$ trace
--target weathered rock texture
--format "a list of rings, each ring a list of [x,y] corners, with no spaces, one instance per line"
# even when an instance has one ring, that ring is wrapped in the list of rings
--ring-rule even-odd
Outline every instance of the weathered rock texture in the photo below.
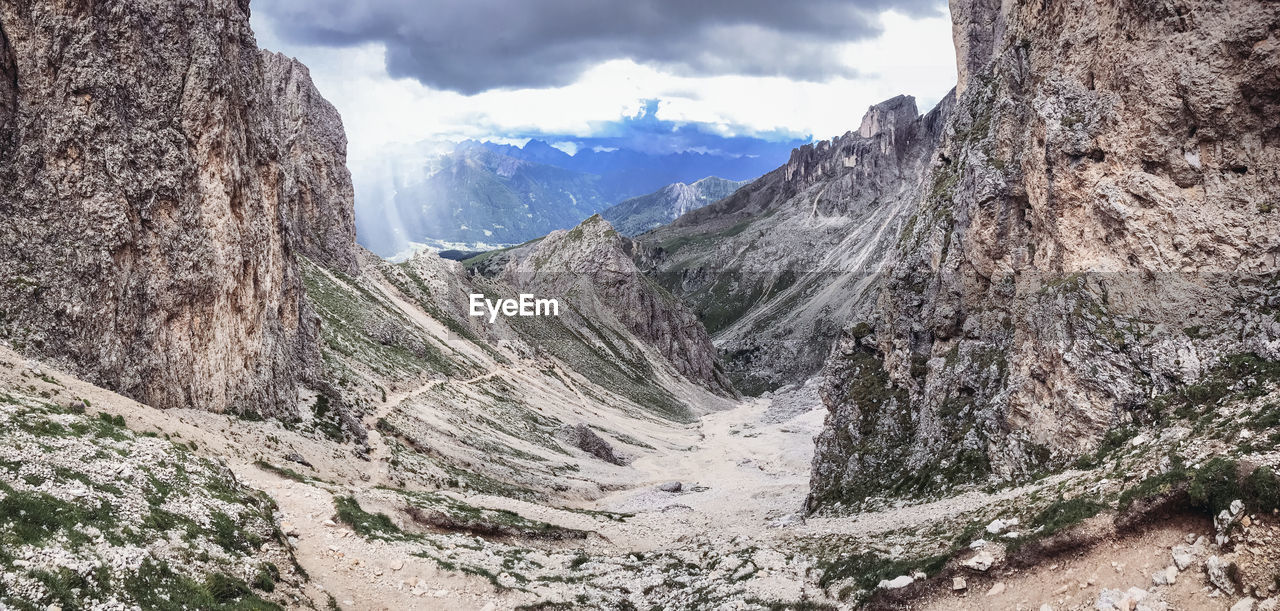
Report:
[[[268,100],[274,105],[275,135],[272,139],[279,145],[282,170],[281,196],[286,217],[286,234],[291,237],[297,252],[332,268],[353,275],[358,273],[355,248],[354,193],[350,172],[346,165],[347,139],[339,113],[317,90],[311,80],[308,68],[297,60],[279,53],[262,50],[264,78]]]
[[[247,2],[231,0],[64,3],[0,1],[4,45],[0,57],[0,244],[2,333],[25,352],[65,362],[84,378],[155,406],[292,414],[298,380],[317,375],[317,320],[306,307],[295,256],[302,252],[345,268],[352,262],[350,185],[342,166],[341,124],[295,65],[278,58],[263,59],[249,26]]]
[[[672,224],[639,237],[641,262],[669,290],[690,302],[715,339],[729,373],[740,389],[751,394],[804,380],[819,371],[843,325],[871,316],[883,261],[900,233],[953,102],[950,96],[925,116],[919,116],[913,97],[900,96],[870,107],[858,131],[794,150],[789,162],[719,202],[684,215]]]
[[[558,297],[566,309],[563,315],[580,316],[583,325],[608,327],[609,319],[616,320],[625,330],[653,348],[685,377],[708,388],[722,392],[732,392],[732,386],[720,368],[715,351],[703,326],[692,312],[666,291],[640,272],[631,258],[633,243],[619,234],[598,214],[571,230],[553,232],[507,266],[504,275],[510,284],[543,296]]]
[[[598,435],[588,426],[583,424],[562,427],[557,434],[564,442],[571,446],[582,450],[592,456],[612,464],[619,465],[627,464],[625,460],[617,455],[612,446]]]
[[[899,493],[988,477],[1017,478],[1091,448],[1107,428],[1153,415],[1153,397],[1195,379],[1226,354],[1253,352],[1270,359],[1280,356],[1275,275],[1280,247],[1280,3],[1251,1],[1150,3],[1075,0],[1041,3],[953,0],[952,7],[961,79],[955,113],[878,301],[874,327],[861,325],[846,332],[830,362],[823,397],[831,412],[815,458],[810,507],[894,489]]]

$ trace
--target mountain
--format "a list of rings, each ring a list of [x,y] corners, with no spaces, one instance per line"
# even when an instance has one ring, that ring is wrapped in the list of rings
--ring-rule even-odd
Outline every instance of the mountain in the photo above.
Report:
[[[283,57],[258,51],[243,3],[225,0],[216,2],[149,2],[121,10],[85,6],[61,11],[34,11],[1,3],[5,41],[0,82],[6,83],[0,144],[0,196],[6,221],[0,224],[0,264],[7,279],[0,287],[0,334],[27,352],[61,362],[83,377],[151,405],[285,416],[295,410],[298,384],[318,384],[317,323],[306,302],[298,266],[301,255],[350,272],[355,262],[350,176],[345,166],[345,137],[338,114],[315,91],[304,68]]]
[[[625,236],[635,236],[668,223],[685,213],[702,207],[726,197],[742,186],[745,182],[727,180],[712,176],[691,183],[674,183],[650,194],[629,199],[608,208],[599,214]]]
[[[595,150],[587,147],[571,155],[536,138],[521,147],[472,140],[449,146],[424,144],[391,151],[361,171],[368,177],[356,199],[360,243],[376,253],[388,257],[401,254],[419,243],[442,249],[483,250],[524,242],[557,229],[566,229],[618,202],[655,191],[677,182],[691,183],[708,176],[723,176],[730,180],[749,180],[773,168],[788,152],[792,144],[755,141],[735,144],[742,154],[698,152],[648,153],[630,150]]]
[[[1179,419],[1170,406],[1228,369],[1242,375],[1280,357],[1280,327],[1272,316],[1280,219],[1267,202],[1279,201],[1278,158],[1265,152],[1280,126],[1275,107],[1279,54],[1255,51],[1273,43],[1280,13],[1275,6],[1241,2],[1230,15],[1209,10],[1192,23],[1170,7],[1126,10],[1121,28],[1110,17],[970,0],[954,11],[961,72],[953,116],[894,251],[871,322],[845,333],[827,366],[824,399],[831,413],[816,453],[811,508],[881,493],[886,479],[922,489],[990,478],[1015,479],[1060,467],[1097,446],[1109,431]]]
[[[871,106],[856,132],[795,148],[787,162],[727,196],[632,240],[598,216],[457,262],[425,250],[394,263],[355,245],[342,123],[298,62],[256,48],[245,1],[0,2],[0,553],[0,608],[791,609],[865,608],[1274,609],[1280,602],[1280,220],[1279,3],[1254,1],[1145,3],[952,1],[960,78],[955,91],[923,115],[907,95]],[[458,193],[482,177],[521,178],[500,187],[600,176],[475,146],[455,152]],[[396,156],[399,175],[425,181],[435,155]]]
[[[474,250],[484,249],[484,245],[503,245],[522,242],[557,229],[569,228],[600,210],[614,199],[614,191],[597,176],[500,154],[480,145],[463,143],[444,155],[428,159],[420,166],[408,169],[401,177],[389,202],[400,221],[399,238],[415,242],[429,242],[436,245],[454,244]],[[378,254],[391,255],[392,251],[380,250]]]
[[[582,327],[599,326],[606,317],[615,318],[621,326],[659,351],[680,373],[712,390],[732,394],[732,387],[720,369],[715,352],[703,327],[685,307],[639,271],[629,255],[635,247],[599,215],[594,215],[570,231],[555,232],[527,247],[513,251],[513,258],[504,271],[504,278],[522,290],[536,291],[540,294],[576,296],[570,309],[575,315],[583,317]]]
[[[692,182],[707,176],[717,176],[736,181],[751,180],[773,169],[784,159],[793,147],[803,144],[804,140],[786,140],[775,142],[756,139],[711,140],[729,149],[709,151],[695,150],[662,153],[620,148],[625,143],[608,141],[613,147],[583,147],[571,155],[538,139],[532,139],[522,147],[485,142],[479,144],[501,154],[530,161],[597,175],[624,197],[638,196],[677,182]]]
[[[686,213],[673,223],[637,237],[640,264],[665,287],[691,304],[714,337],[728,373],[742,391],[754,394],[805,381],[820,371],[843,326],[869,317],[880,285],[879,270],[901,231],[917,194],[916,185],[928,166],[952,105],[950,96],[929,114],[918,116],[913,98],[900,96],[869,108],[858,131],[794,150],[788,163],[714,204]]]

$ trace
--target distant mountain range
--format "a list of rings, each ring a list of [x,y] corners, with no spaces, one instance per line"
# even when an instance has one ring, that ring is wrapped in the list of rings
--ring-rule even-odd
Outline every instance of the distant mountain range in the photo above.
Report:
[[[754,179],[774,169],[789,158],[790,151],[808,141],[769,143],[762,141],[750,154],[736,155],[712,152],[684,152],[656,155],[626,149],[608,150],[583,149],[571,155],[541,140],[531,140],[523,147],[468,141],[459,146],[478,145],[510,157],[596,175],[624,199],[652,192],[667,185],[680,182],[689,183],[712,175],[735,181],[744,181]]]
[[[654,199],[632,203],[629,209],[640,216],[634,225],[616,213],[605,216],[630,236],[674,219],[666,210],[692,210],[733,192],[727,185],[754,178],[774,168],[788,157],[795,142],[770,143],[762,141],[747,154],[732,155],[712,152],[647,153],[623,149],[611,150],[581,149],[573,156],[541,140],[532,140],[522,147],[470,140],[428,153],[414,151],[387,155],[380,168],[368,173],[374,184],[357,185],[357,224],[360,243],[381,256],[392,257],[423,245],[437,249],[482,250],[528,241],[558,229],[571,228],[586,218],[622,201],[648,194]],[[679,194],[709,176],[721,177],[698,188],[706,192]],[[667,197],[658,194],[672,188]],[[641,209],[656,204],[660,209]]]
[[[719,177],[711,176],[689,184],[678,182],[666,186],[652,193],[626,200],[601,212],[601,216],[623,235],[632,237],[669,223],[683,214],[703,207],[730,195],[748,182],[727,180]]]

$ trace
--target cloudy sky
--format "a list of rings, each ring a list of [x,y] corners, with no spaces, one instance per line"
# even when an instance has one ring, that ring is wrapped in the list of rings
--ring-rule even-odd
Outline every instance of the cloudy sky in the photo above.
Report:
[[[430,0],[254,0],[252,21],[262,47],[293,55],[308,65],[320,91],[343,113],[353,166],[401,143],[482,139],[520,144],[529,137],[545,138],[568,150],[593,137],[619,136],[618,126],[647,111],[663,121],[721,135],[783,140],[799,137],[829,138],[856,128],[867,106],[902,92],[916,96],[921,112],[933,106],[955,83],[954,55],[945,0]]]

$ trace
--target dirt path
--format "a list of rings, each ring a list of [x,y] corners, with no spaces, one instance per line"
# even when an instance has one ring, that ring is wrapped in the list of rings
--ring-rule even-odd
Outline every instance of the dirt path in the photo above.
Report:
[[[1207,520],[1182,518],[1164,522],[1141,534],[1117,541],[1105,542],[1086,551],[1058,558],[1028,570],[1005,569],[994,575],[972,579],[964,591],[940,593],[919,603],[919,609],[933,611],[961,611],[1003,609],[1040,609],[1045,605],[1054,610],[1093,610],[1103,589],[1126,591],[1136,588],[1146,591],[1151,599],[1167,603],[1170,609],[1227,609],[1236,599],[1216,595],[1212,588],[1207,588],[1198,566],[1178,574],[1175,584],[1156,587],[1151,574],[1172,564],[1171,547],[1185,542],[1187,534],[1200,535],[1212,528]]]
[[[812,439],[821,426],[824,411],[818,406],[784,423],[763,424],[760,417],[768,407],[768,400],[748,400],[736,409],[705,415],[700,422],[701,441],[684,453],[643,457],[631,465],[636,471],[635,487],[612,494],[595,503],[598,509],[638,514],[623,532],[615,533],[615,543],[641,550],[658,548],[680,538],[703,534],[718,538],[746,537],[763,541],[775,538],[781,531],[771,527],[797,518],[808,490],[808,478],[813,449]],[[683,489],[678,493],[662,492],[657,485],[677,480]]]
[[[389,461],[391,457],[389,448],[380,430],[378,430],[377,422],[391,414],[405,400],[435,387],[451,384],[468,385],[495,377],[501,372],[491,371],[465,380],[432,380],[412,389],[391,394],[362,419],[367,432],[368,458],[372,467],[369,472],[368,487],[373,487],[390,485]],[[522,369],[516,368],[507,371],[518,373]]]

